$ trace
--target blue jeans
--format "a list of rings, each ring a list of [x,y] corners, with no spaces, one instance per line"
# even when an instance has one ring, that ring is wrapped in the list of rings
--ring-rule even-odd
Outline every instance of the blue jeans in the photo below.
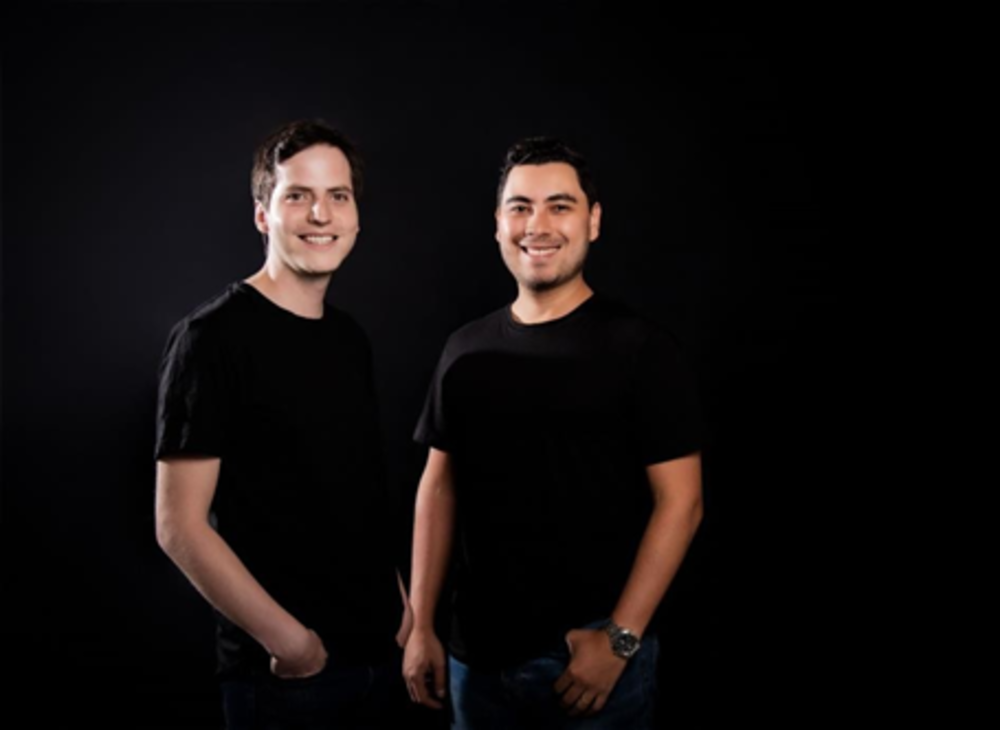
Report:
[[[570,717],[560,705],[554,686],[568,665],[570,656],[566,646],[562,643],[549,652],[507,670],[485,671],[473,669],[453,657],[449,659],[451,697],[455,715],[454,730],[652,730],[655,699],[657,664],[659,649],[657,638],[652,635],[643,638],[640,650],[632,657],[603,709],[591,717]]]
[[[392,728],[403,725],[401,719],[408,710],[408,696],[402,678],[399,658],[390,662],[374,666],[359,665],[341,666],[330,664],[319,674],[303,679],[283,679],[270,675],[245,679],[225,680],[221,685],[227,730],[352,730]]]

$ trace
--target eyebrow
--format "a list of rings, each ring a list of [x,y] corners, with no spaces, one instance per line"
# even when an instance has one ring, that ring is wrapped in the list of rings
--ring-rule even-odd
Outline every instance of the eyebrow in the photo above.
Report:
[[[548,196],[545,200],[545,202],[555,202],[562,201],[576,203],[580,202],[576,197],[568,193],[558,193]],[[509,204],[517,202],[526,203],[530,203],[535,202],[526,196],[520,195],[515,195],[505,199],[505,204]]]
[[[312,192],[312,188],[302,185],[293,185],[295,184],[287,186],[286,190],[292,192]],[[329,192],[344,192],[353,193],[351,186],[347,185],[342,185],[326,189]]]

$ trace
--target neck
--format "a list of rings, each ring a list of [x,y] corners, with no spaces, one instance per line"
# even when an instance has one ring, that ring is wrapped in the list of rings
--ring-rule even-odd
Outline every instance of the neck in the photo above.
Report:
[[[304,318],[321,319],[324,312],[324,299],[332,275],[305,277],[291,272],[268,261],[262,269],[245,281],[278,306]]]
[[[581,276],[554,289],[537,291],[520,286],[518,296],[511,308],[514,318],[523,324],[536,324],[561,318],[576,309],[593,294],[593,290],[586,283]]]

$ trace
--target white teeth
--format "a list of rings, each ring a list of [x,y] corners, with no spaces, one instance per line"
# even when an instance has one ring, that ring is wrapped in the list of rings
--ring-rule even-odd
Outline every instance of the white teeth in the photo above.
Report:
[[[308,242],[314,244],[322,245],[331,243],[335,240],[335,236],[304,236],[303,238]]]
[[[531,246],[522,248],[531,256],[545,256],[550,255],[557,251],[558,247],[535,248]]]

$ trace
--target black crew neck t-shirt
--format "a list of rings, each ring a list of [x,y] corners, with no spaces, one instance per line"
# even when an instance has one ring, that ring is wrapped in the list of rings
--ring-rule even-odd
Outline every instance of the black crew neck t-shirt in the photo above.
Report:
[[[700,449],[701,419],[692,380],[672,336],[618,303],[595,294],[563,318],[530,326],[515,321],[508,306],[461,328],[448,339],[437,368],[415,436],[418,442],[447,452],[452,461],[456,493],[457,524],[456,567],[451,650],[458,658],[476,667],[510,666],[560,643],[566,630],[610,616],[625,585],[652,509],[652,495],[645,467],[692,453]]]
[[[322,319],[303,318],[276,305],[249,284],[239,281],[180,321],[171,332],[161,365],[156,458],[206,456],[222,458],[213,509],[217,530],[264,588],[288,611],[322,638],[333,661],[356,664],[390,657],[401,612],[393,555],[389,508],[385,492],[370,346],[364,333],[349,315],[326,305]],[[253,639],[217,612],[219,668],[223,676],[268,672],[268,656]]]

